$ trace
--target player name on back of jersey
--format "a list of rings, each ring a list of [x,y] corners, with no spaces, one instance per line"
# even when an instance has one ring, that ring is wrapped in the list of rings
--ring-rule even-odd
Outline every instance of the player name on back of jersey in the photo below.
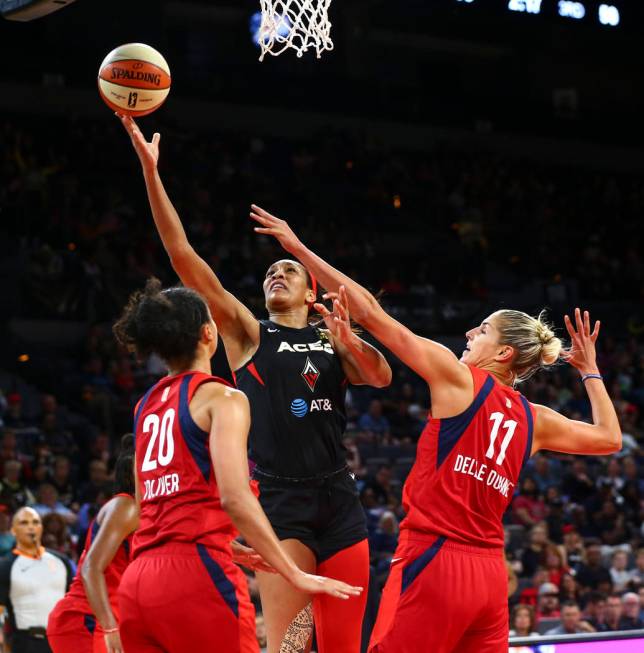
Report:
[[[499,492],[503,496],[508,498],[511,488],[515,486],[511,481],[493,469],[489,469],[488,465],[474,458],[458,454],[455,460],[453,471],[467,475]]]
[[[179,475],[175,473],[165,475],[152,479],[146,479],[144,482],[144,493],[143,500],[148,500],[163,496],[167,496],[179,492]]]

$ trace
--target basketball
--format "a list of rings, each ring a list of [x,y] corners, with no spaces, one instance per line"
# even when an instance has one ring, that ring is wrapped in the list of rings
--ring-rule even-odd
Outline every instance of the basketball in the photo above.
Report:
[[[107,105],[114,111],[134,117],[140,117],[150,114],[161,106],[169,94],[171,83],[170,69],[164,57],[155,49],[145,44],[137,43],[130,43],[118,47],[109,53],[103,61],[99,69],[98,82],[100,95]]]

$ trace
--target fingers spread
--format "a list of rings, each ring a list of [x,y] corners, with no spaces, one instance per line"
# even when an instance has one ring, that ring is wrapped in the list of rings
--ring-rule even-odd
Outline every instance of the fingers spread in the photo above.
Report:
[[[331,313],[323,304],[319,303],[315,303],[314,305],[314,309],[324,317],[328,317],[332,315]]]
[[[564,317],[564,322],[567,330],[570,336],[573,337],[576,335],[570,317],[566,314]]]
[[[577,331],[579,334],[583,334],[584,331],[582,318],[580,309],[576,307],[575,312],[575,319]]]

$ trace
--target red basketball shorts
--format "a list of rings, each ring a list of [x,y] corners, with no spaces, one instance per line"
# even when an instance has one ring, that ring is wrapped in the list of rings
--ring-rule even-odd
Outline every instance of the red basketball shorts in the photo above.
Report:
[[[410,534],[399,545],[393,558],[390,575],[385,586],[369,649],[370,653],[508,653],[508,615],[507,574],[502,550],[462,545],[448,541],[444,537]]]
[[[92,614],[83,611],[66,604],[65,599],[61,599],[49,616],[47,630],[47,639],[53,653],[107,653],[103,632]]]
[[[130,653],[248,653],[258,653],[259,649],[255,634],[255,610],[249,599],[245,576],[233,562],[229,554],[197,544],[182,544],[176,543],[143,552],[126,570],[119,589],[120,632],[124,650]]]

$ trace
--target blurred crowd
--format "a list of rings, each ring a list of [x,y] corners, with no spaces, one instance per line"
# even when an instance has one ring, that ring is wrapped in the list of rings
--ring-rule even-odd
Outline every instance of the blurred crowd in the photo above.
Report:
[[[636,179],[455,150],[443,145],[425,153],[394,152],[354,136],[329,131],[298,143],[228,133],[196,134],[176,125],[164,124],[160,170],[193,244],[220,276],[224,285],[262,316],[261,280],[268,263],[282,255],[271,240],[255,237],[246,217],[251,200],[289,219],[307,243],[374,290],[382,290],[387,309],[425,334],[461,334],[464,319],[473,319],[502,293],[538,286],[533,312],[545,304],[569,310],[573,301],[630,302],[636,311],[644,295],[644,249],[638,223],[644,209],[644,189]],[[0,266],[6,316],[0,373],[0,554],[11,551],[10,517],[18,507],[32,504],[44,519],[44,544],[77,559],[89,520],[111,493],[110,478],[120,435],[131,428],[131,408],[144,389],[164,372],[160,359],[137,362],[115,346],[109,326],[131,292],[153,273],[168,283],[176,282],[154,230],[135,157],[119,124],[60,119],[56,129],[0,118]],[[644,604],[644,352],[638,319],[627,319],[602,336],[599,363],[625,432],[623,452],[608,458],[582,458],[543,452],[530,460],[506,518],[506,554],[517,586],[511,597],[513,630],[522,635],[562,628],[567,632],[641,627]],[[403,513],[400,494],[431,404],[426,386],[394,360],[394,384],[385,390],[350,388],[347,398],[349,421],[345,439],[350,467],[356,474],[368,523],[373,571],[379,587],[385,581]],[[527,397],[577,419],[590,420],[590,406],[576,372],[563,365],[528,382],[522,390]],[[51,321],[70,325],[67,348],[46,339]],[[28,323],[46,325],[34,341],[14,326]],[[34,354],[16,361],[31,345]]]

